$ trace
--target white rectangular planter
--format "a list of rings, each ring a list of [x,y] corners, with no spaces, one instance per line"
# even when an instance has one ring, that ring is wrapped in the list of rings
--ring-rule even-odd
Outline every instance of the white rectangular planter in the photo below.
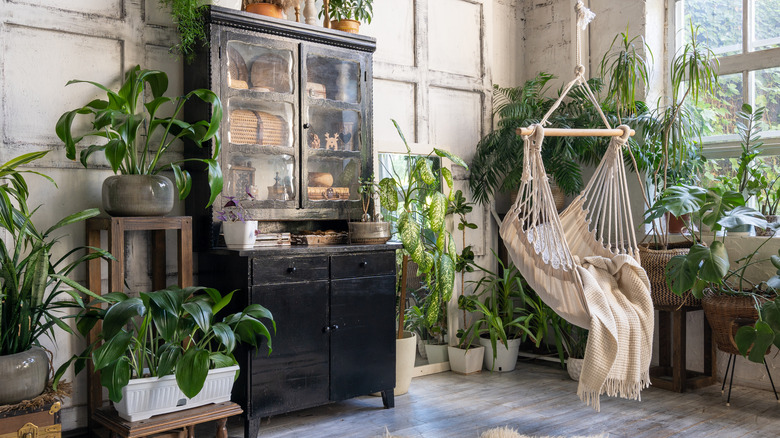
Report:
[[[218,403],[230,400],[232,387],[239,370],[239,365],[210,370],[201,392],[191,399],[186,397],[179,388],[173,375],[135,379],[131,379],[128,385],[122,389],[122,401],[113,405],[121,418],[131,421],[137,421],[147,419],[155,415],[179,411],[212,403]]]
[[[453,372],[460,374],[469,374],[481,372],[484,359],[484,347],[480,346],[473,346],[467,350],[462,349],[452,346],[448,347],[450,367]]]

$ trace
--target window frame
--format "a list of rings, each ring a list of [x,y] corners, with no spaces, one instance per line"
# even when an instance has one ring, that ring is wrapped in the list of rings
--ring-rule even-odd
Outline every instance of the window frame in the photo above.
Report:
[[[742,0],[742,53],[731,55],[717,55],[720,52],[725,52],[736,49],[736,45],[723,47],[715,51],[718,58],[720,64],[719,75],[742,74],[743,84],[742,101],[754,106],[755,98],[755,72],[761,70],[772,68],[780,68],[780,47],[753,51],[756,42],[752,39],[754,32],[755,0]],[[738,157],[741,152],[740,142],[737,134],[728,134],[702,137],[702,154],[707,158],[723,158]],[[674,6],[669,9],[670,21],[668,43],[673,49],[675,54],[682,47],[685,27],[690,25],[684,21],[685,12],[684,5],[686,0],[674,0]],[[762,155],[780,155],[780,130],[765,130],[761,136],[764,144],[762,148]],[[770,39],[780,41],[780,37]]]

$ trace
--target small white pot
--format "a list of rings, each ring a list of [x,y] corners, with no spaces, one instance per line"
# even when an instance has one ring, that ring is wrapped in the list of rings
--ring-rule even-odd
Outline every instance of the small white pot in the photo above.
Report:
[[[497,341],[497,354],[494,362],[493,353],[493,349],[489,339],[479,338],[480,345],[485,346],[484,357],[484,366],[487,370],[503,372],[514,371],[518,357],[520,343],[521,339],[508,339],[508,347],[500,342],[502,341]]]
[[[425,349],[429,365],[430,364],[446,362],[449,360],[448,355],[448,348],[447,344],[425,344]]]
[[[223,7],[231,9],[241,10],[242,4],[242,0],[206,0],[205,4]]]
[[[395,396],[406,394],[408,392],[414,372],[416,345],[417,334],[410,332],[404,332],[404,338],[400,339],[396,339],[396,385],[393,392]]]
[[[236,222],[226,221],[222,223],[224,236],[226,245],[230,249],[245,250],[254,248],[256,238],[254,233],[257,229],[257,221],[234,221]]]
[[[451,371],[460,374],[471,374],[481,372],[484,360],[484,347],[480,346],[473,346],[467,350],[452,346],[448,346],[448,353]]]
[[[147,419],[154,415],[169,413],[213,403],[219,403],[229,401],[231,397],[231,391],[239,369],[238,364],[234,366],[210,370],[201,392],[191,399],[186,397],[178,387],[174,375],[133,379],[122,390],[122,401],[113,404],[120,417],[129,421],[137,421]]]
[[[566,365],[568,373],[571,379],[575,381],[579,381],[579,379],[582,369],[583,363],[583,359],[575,358],[568,358],[566,361]]]

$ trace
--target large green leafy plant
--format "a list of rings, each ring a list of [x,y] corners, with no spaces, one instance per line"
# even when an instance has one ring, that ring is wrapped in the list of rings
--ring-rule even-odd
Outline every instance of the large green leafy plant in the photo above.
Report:
[[[182,163],[196,161],[206,164],[211,192],[207,206],[211,205],[222,189],[223,182],[222,171],[216,159],[220,151],[219,127],[223,113],[220,98],[213,92],[206,89],[196,89],[183,96],[173,98],[164,96],[168,88],[168,77],[164,72],[155,70],[142,70],[138,65],[128,71],[119,90],[113,91],[101,84],[89,81],[73,80],[66,84],[88,83],[106,92],[106,100],[96,99],[79,108],[63,113],[56,125],[56,133],[65,144],[67,158],[76,160],[77,144],[86,138],[103,140],[81,150],[79,158],[84,167],[88,167],[88,159],[93,153],[102,152],[115,173],[130,175],[142,174],[153,175],[168,169],[173,171],[180,199],[184,199],[191,190],[192,180],[188,171],[182,168]],[[178,139],[189,140],[200,148],[209,141],[213,143],[211,157],[167,161],[163,158]],[[185,103],[193,98],[197,98],[211,105],[211,119],[189,123],[180,119]],[[78,115],[87,115],[91,121],[91,128],[86,132],[74,134],[72,125]],[[170,115],[160,115],[168,108],[172,109]]]
[[[85,367],[86,360],[92,360],[95,369],[101,371],[101,384],[108,389],[110,399],[116,403],[122,399],[122,389],[132,379],[146,376],[159,377],[174,374],[179,387],[186,396],[192,398],[200,392],[210,369],[232,366],[237,363],[233,353],[237,344],[244,342],[257,348],[259,337],[265,338],[269,354],[271,350],[271,334],[261,319],[270,319],[276,329],[271,312],[257,304],[250,305],[241,311],[218,318],[217,314],[229,304],[235,291],[223,296],[215,289],[200,287],[171,287],[154,292],[144,293],[132,298],[120,292],[98,296],[80,287],[80,291],[94,298],[86,304],[79,300],[75,303],[83,307],[77,318],[79,331],[85,335],[101,320],[102,328],[97,340],[80,355],[74,357],[58,369],[59,376],[75,361],[76,373]],[[102,303],[111,304],[106,310]]]
[[[431,188],[438,185],[430,160],[414,157],[399,125],[393,120],[394,125],[407,150],[406,159],[408,170],[403,176],[395,169],[391,169],[393,176],[382,179],[378,184],[381,206],[392,213],[389,219],[395,222],[403,247],[401,292],[399,318],[398,339],[402,338],[403,333],[406,295],[406,270],[410,259],[418,265],[418,273],[424,275],[429,291],[426,319],[429,326],[439,318],[443,304],[449,301],[453,292],[457,255],[453,237],[445,228],[445,218],[449,201],[453,199],[453,176],[449,169],[442,167],[441,173],[450,193],[446,196],[440,191]],[[463,160],[450,152],[434,148],[426,158],[434,155],[449,159],[457,165],[468,168]]]
[[[58,243],[58,238],[52,237],[53,233],[68,225],[74,224],[99,214],[98,209],[89,209],[69,215],[41,233],[31,221],[38,208],[28,208],[29,190],[24,174],[37,174],[53,182],[49,177],[38,172],[17,169],[47,155],[45,151],[25,154],[0,165],[0,228],[8,232],[9,238],[0,241],[0,331],[0,356],[23,352],[38,344],[42,336],[54,337],[55,327],[72,334],[72,330],[66,322],[70,316],[60,312],[69,306],[62,303],[63,296],[78,297],[67,285],[67,276],[83,262],[100,257],[110,257],[103,251],[93,248],[93,252],[87,253],[84,247],[74,248],[55,260],[52,254],[54,246]]]

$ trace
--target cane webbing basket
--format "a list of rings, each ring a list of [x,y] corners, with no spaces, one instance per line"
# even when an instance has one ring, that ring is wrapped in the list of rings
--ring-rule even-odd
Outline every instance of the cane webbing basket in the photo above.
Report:
[[[667,264],[675,255],[685,255],[689,253],[691,245],[689,242],[677,242],[668,244],[668,249],[650,249],[647,244],[640,245],[639,250],[641,265],[646,271],[651,287],[651,297],[655,307],[693,307],[697,308],[701,307],[701,300],[697,299],[690,293],[686,293],[681,297],[674,293],[668,286],[666,281],[665,270]]]
[[[737,331],[741,326],[754,324],[758,317],[758,313],[755,307],[755,301],[751,296],[737,295],[724,295],[711,291],[707,291],[702,301],[705,315],[712,329],[713,338],[719,350],[732,354],[740,354],[734,340]]]
[[[347,187],[308,187],[308,200],[349,200],[350,194],[350,189]]]
[[[282,117],[260,111],[254,111],[242,109],[237,109],[230,112],[230,142],[237,144],[249,144],[268,145],[287,146],[287,138],[284,119]]]
[[[249,73],[244,58],[236,49],[229,45],[227,50],[228,54],[228,69],[229,85],[233,88],[244,89],[248,88]]]

